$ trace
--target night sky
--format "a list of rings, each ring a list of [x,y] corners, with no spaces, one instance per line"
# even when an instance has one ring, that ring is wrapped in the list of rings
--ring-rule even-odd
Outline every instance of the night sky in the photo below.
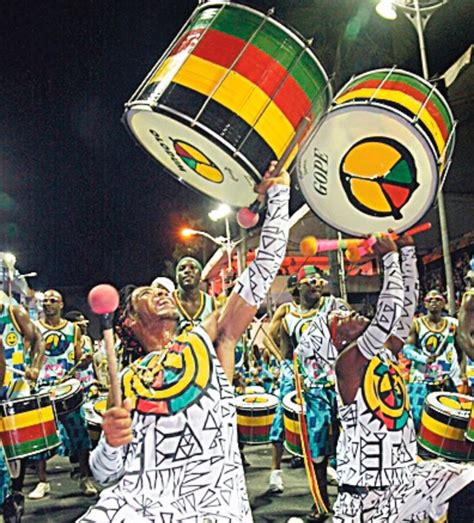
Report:
[[[164,270],[164,259],[170,258],[187,215],[203,217],[216,203],[179,184],[133,143],[121,121],[124,105],[196,6],[192,0],[121,0],[43,0],[39,2],[17,0],[3,3],[0,19],[1,62],[0,159],[0,249],[15,252],[20,272],[37,271],[40,275],[29,283],[36,289],[74,285],[91,286],[104,280],[118,285],[147,282]],[[351,74],[376,67],[398,65],[420,73],[415,34],[407,20],[398,20],[390,27],[373,13],[374,0],[250,2],[261,7],[276,6],[281,18],[289,21],[307,36],[316,36],[314,47],[329,74],[336,71],[336,84],[347,80]],[[473,11],[471,0],[452,0],[451,11],[437,13],[428,27],[427,42],[435,50],[430,56],[430,69],[441,73],[472,44]]]

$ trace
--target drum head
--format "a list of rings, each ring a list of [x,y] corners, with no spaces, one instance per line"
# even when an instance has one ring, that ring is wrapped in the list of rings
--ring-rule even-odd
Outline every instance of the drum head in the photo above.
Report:
[[[246,169],[222,148],[201,134],[198,126],[192,128],[176,119],[154,111],[145,104],[132,106],[126,113],[126,122],[133,135],[145,149],[149,153],[181,182],[210,197],[233,206],[242,207],[250,205],[256,198],[253,188],[260,175],[254,174],[255,178],[248,173],[250,169]]]
[[[458,393],[442,392],[431,392],[426,399],[426,404],[435,410],[450,417],[466,421],[470,418],[471,409],[473,404],[473,398],[469,396]]]
[[[294,391],[285,395],[283,399],[283,404],[284,410],[290,411],[296,413],[300,413],[301,411],[301,407],[298,401],[297,400],[297,395],[295,391]]]
[[[102,422],[102,414],[106,408],[106,403],[107,399],[104,397],[100,397],[86,402],[83,406],[85,417],[87,422],[91,424],[100,425]]]
[[[374,105],[347,104],[335,108],[324,118],[298,158],[298,181],[308,205],[319,218],[337,230],[355,236],[392,229],[401,234],[418,222],[430,208],[436,196],[439,180],[436,162],[431,146],[418,129],[399,112]]]
[[[80,381],[74,378],[68,380],[63,383],[53,386],[55,397],[56,399],[66,397],[77,392],[81,387]]]
[[[271,394],[264,394],[253,393],[249,394],[246,394],[236,397],[236,405],[238,409],[241,408],[249,409],[253,410],[266,409],[274,407],[278,404],[278,398]]]

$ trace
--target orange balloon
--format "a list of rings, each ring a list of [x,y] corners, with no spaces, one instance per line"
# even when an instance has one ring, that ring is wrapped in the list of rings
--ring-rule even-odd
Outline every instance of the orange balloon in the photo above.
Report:
[[[306,236],[301,240],[300,245],[300,252],[305,256],[313,256],[316,254],[317,250],[317,241],[315,237],[313,236]]]
[[[359,248],[356,246],[351,246],[350,244],[346,250],[345,256],[348,261],[356,263],[360,261],[361,257],[359,252]]]

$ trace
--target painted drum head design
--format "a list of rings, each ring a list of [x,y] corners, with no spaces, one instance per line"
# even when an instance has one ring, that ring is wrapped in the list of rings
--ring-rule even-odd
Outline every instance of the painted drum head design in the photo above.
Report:
[[[173,175],[186,185],[212,198],[233,206],[242,207],[250,205],[257,198],[253,190],[258,175],[245,168],[220,146],[216,144],[199,132],[199,127],[193,128],[163,114],[151,111],[148,106],[135,106],[126,112],[127,124],[135,137],[148,152]]]
[[[336,229],[350,235],[360,236],[364,234],[392,229],[399,233],[404,232],[418,222],[430,208],[436,196],[439,179],[436,161],[429,143],[420,131],[401,113],[374,105],[362,105],[353,103],[335,108],[324,117],[313,136],[306,144],[298,159],[298,182],[308,205],[319,218]]]

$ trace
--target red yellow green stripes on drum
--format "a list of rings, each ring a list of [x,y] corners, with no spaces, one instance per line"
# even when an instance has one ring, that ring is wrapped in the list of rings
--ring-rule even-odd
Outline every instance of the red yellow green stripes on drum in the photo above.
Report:
[[[271,148],[277,158],[280,158],[293,137],[295,133],[295,129],[284,113],[280,109],[263,91],[247,79],[235,72],[230,73],[222,82],[216,92],[213,95],[213,89],[227,73],[227,69],[195,56],[190,56],[173,78],[173,82],[208,97],[212,95],[212,99],[237,115],[259,134]],[[168,66],[172,66],[170,57],[164,64],[164,68],[159,70],[150,80],[149,84],[160,80],[167,72]],[[292,159],[296,153],[296,149],[292,154]]]
[[[18,457],[24,457],[55,447],[59,445],[59,439],[56,432],[48,436],[29,441],[24,443],[11,445],[4,445],[5,455],[7,459],[14,459]]]
[[[438,123],[426,109],[426,108],[421,111],[422,103],[401,92],[382,89],[370,88],[363,88],[354,90],[348,93],[344,93],[335,100],[335,104],[340,104],[357,98],[370,99],[374,94],[376,99],[392,102],[401,105],[409,110],[413,114],[420,112],[419,118],[430,132],[437,149],[441,155],[446,144],[446,139],[443,135]]]
[[[309,51],[303,40],[297,39],[295,34],[291,34],[285,27],[273,19],[269,18],[262,24],[264,17],[261,13],[230,4],[226,6],[218,15],[218,8],[209,7],[201,12],[192,22],[187,29],[191,31],[212,29],[237,38],[249,43],[274,59],[285,69],[290,70],[293,77],[311,99],[316,87],[316,93],[322,85],[326,85],[327,79],[324,71],[315,58]],[[330,101],[328,92],[326,101]]]
[[[283,68],[279,63],[256,47],[249,45],[239,58],[239,53],[244,49],[246,42],[233,36],[218,32],[210,29],[203,36],[193,53],[197,57],[235,72],[246,78],[265,92],[288,118],[292,125],[296,128],[301,119],[311,114],[311,100],[316,98],[318,91],[314,88],[310,98],[291,75],[290,71]],[[320,90],[324,90],[324,85],[319,85]]]
[[[32,440],[34,440],[52,435],[56,433],[56,424],[55,419],[44,423],[33,424],[27,427],[19,428],[13,430],[0,433],[1,438],[4,446],[8,446],[22,444]]]
[[[248,416],[240,413],[237,414],[237,421],[238,425],[249,426],[254,427],[271,425],[274,417],[274,413],[270,414],[267,413],[267,409],[260,414],[255,411],[251,411]]]
[[[444,139],[447,140],[450,131],[452,127],[451,122],[446,118],[447,114],[443,115],[438,103],[437,105],[432,98],[427,99],[428,95],[420,91],[415,87],[405,83],[394,81],[387,81],[382,85],[382,90],[389,90],[406,95],[418,101],[421,105],[425,104],[424,109],[429,112],[438,125]],[[376,80],[367,80],[344,92],[344,94],[356,92],[360,89],[375,89],[375,92],[381,86],[380,82]],[[378,99],[377,94],[374,99]]]
[[[443,422],[438,421],[433,417],[425,410],[422,415],[422,419],[421,422],[424,428],[428,430],[432,433],[447,439],[462,441],[464,440],[464,434],[465,430],[461,428],[457,428],[449,425]]]
[[[433,434],[427,431],[421,431],[417,439],[420,445],[424,448],[430,451],[436,455],[461,461],[469,460],[474,458],[474,447],[467,442],[466,441],[448,440],[439,435]]]
[[[0,432],[11,431],[37,424],[38,422],[42,423],[50,421],[54,419],[54,414],[52,406],[51,405],[38,409],[16,414],[9,416],[5,416],[0,419]]]
[[[415,77],[408,73],[398,72],[391,72],[388,78],[389,71],[380,71],[378,72],[370,72],[359,77],[354,81],[345,86],[344,93],[356,89],[362,85],[365,87],[379,87],[384,80],[383,86],[392,89],[409,93],[416,99],[422,102],[428,100],[427,105],[428,109],[433,113],[438,112],[450,132],[453,127],[453,118],[446,103],[435,90],[432,93],[432,85],[424,83],[421,78]]]

